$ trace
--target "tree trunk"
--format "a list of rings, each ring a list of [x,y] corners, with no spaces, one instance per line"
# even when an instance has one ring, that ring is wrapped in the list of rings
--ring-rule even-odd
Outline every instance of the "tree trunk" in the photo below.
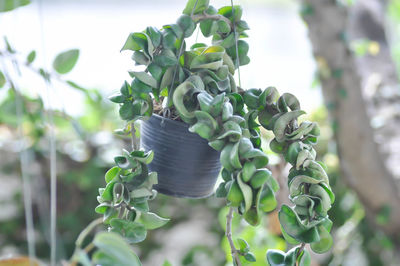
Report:
[[[394,145],[400,146],[399,113],[396,109],[395,103],[399,103],[398,83],[395,66],[392,62],[384,28],[384,16],[385,8],[384,3],[378,0],[367,0],[359,1],[351,8],[344,7],[332,0],[303,0],[303,17],[308,25],[310,38],[313,46],[313,52],[317,62],[325,101],[329,111],[336,138],[342,173],[350,186],[355,190],[366,209],[367,218],[391,236],[398,235],[400,231],[400,201],[398,181],[400,162],[398,153],[393,149]],[[351,52],[349,44],[350,40],[365,38],[375,41],[375,52],[379,46],[379,52],[376,56],[368,55],[357,57]],[[375,217],[385,208],[390,208],[389,222],[385,224],[377,224]]]

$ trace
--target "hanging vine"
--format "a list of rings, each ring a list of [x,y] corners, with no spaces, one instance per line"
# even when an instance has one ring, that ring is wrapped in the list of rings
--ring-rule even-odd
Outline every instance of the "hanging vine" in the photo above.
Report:
[[[111,96],[110,100],[120,105],[119,112],[121,118],[127,122],[125,127],[117,132],[129,135],[134,121],[148,118],[153,114],[154,104],[163,106],[190,126],[189,130],[206,139],[211,147],[220,152],[222,182],[216,192],[216,196],[226,198],[230,211],[227,217],[227,236],[230,244],[235,265],[241,265],[241,260],[255,261],[249,248],[236,249],[230,230],[230,222],[234,209],[251,225],[258,225],[263,212],[270,212],[278,206],[274,195],[279,189],[279,185],[266,167],[268,163],[268,156],[261,150],[260,125],[274,133],[275,137],[270,144],[272,151],[283,155],[284,159],[293,166],[288,177],[289,195],[294,207],[283,205],[278,215],[285,238],[290,244],[301,244],[286,253],[274,250],[268,250],[267,259],[271,265],[309,265],[310,257],[304,248],[306,243],[310,243],[313,250],[320,253],[326,252],[332,246],[332,239],[329,233],[332,224],[327,213],[334,199],[323,164],[317,161],[314,146],[320,133],[318,124],[306,121],[299,124],[297,118],[304,114],[296,97],[288,93],[280,96],[275,88],[243,90],[237,86],[233,77],[238,67],[249,63],[248,44],[243,40],[249,27],[242,18],[242,8],[238,6],[226,6],[217,10],[206,1],[190,0],[176,23],[165,25],[161,30],[148,26],[144,31],[130,34],[122,49],[133,51],[132,58],[136,64],[145,66],[145,71],[130,71],[132,83],[124,82],[118,94]],[[104,223],[110,226],[110,230],[120,233],[132,244],[144,240],[146,229],[153,229],[165,224],[166,220],[149,212],[147,201],[156,197],[152,187],[157,181],[157,174],[149,172],[147,166],[152,160],[153,152],[135,149],[131,152],[125,151],[123,155],[115,157],[116,166],[106,173],[107,186],[99,191],[97,212],[104,214]],[[212,37],[212,46],[197,42],[187,50],[186,38],[190,37],[198,26],[205,37]]]

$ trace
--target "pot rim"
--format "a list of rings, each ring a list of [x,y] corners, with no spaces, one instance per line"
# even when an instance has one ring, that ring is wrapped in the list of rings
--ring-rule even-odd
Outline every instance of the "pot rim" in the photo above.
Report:
[[[168,120],[168,122],[180,127],[182,127],[188,129],[189,127],[189,125],[184,122],[173,120],[169,118],[161,116],[155,113],[152,113],[152,117],[153,116],[157,119],[161,121],[159,122],[163,122],[164,120]]]

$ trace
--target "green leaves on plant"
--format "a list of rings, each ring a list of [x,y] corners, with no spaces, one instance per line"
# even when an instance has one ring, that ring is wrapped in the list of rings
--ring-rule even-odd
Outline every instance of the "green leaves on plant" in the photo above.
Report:
[[[282,251],[278,250],[274,250],[272,249],[268,250],[266,256],[268,263],[272,266],[310,266],[310,255],[307,250],[300,251],[300,247],[294,247],[286,253]],[[301,252],[301,254],[297,253]]]
[[[141,223],[130,221],[129,221],[122,219],[115,218],[110,221],[111,228],[112,226],[111,232],[119,233],[120,235],[124,237],[125,241],[130,244],[138,243],[143,241],[146,237],[147,233],[145,226]]]
[[[223,7],[218,10],[218,14],[220,14],[226,17],[232,21],[232,22],[236,22],[240,21],[243,11],[242,7],[238,5],[234,5],[232,9],[232,6],[227,6]]]
[[[146,228],[150,230],[159,228],[165,225],[171,219],[163,218],[154,213],[148,212],[146,213],[142,213],[139,219],[139,220]]]
[[[118,234],[109,232],[100,232],[94,237],[93,243],[98,249],[97,254],[93,255],[93,262],[97,265],[110,265],[109,263],[113,263],[111,265],[132,266],[141,266],[141,262],[137,256],[130,247]],[[104,264],[103,262],[107,262]]]
[[[30,52],[27,57],[27,64],[30,64],[35,60],[36,56],[36,50],[35,52],[34,50]]]
[[[29,0],[2,0],[0,3],[0,12],[4,12],[11,11],[19,7],[21,7],[29,4],[32,2]]]
[[[0,71],[0,88],[1,88],[5,85],[6,81],[4,74]]]
[[[153,88],[155,88],[157,87],[157,83],[156,79],[151,76],[145,72],[138,72],[132,71],[128,73],[132,76],[130,77],[134,77],[140,80],[140,81]]]
[[[188,0],[188,1],[185,8],[182,13],[187,15],[191,15],[193,11],[193,14],[197,14],[202,12],[206,10],[207,9],[209,4],[209,0]]]
[[[60,74],[65,74],[71,71],[75,65],[78,59],[79,55],[79,50],[77,49],[73,49],[61,53],[57,55],[53,62],[53,68]]]

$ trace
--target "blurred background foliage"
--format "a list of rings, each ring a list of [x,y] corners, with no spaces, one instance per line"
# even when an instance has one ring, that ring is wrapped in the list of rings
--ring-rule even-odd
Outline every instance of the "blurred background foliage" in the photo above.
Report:
[[[22,125],[23,132],[28,143],[26,148],[29,160],[29,173],[33,182],[34,222],[38,257],[47,260],[49,256],[49,181],[48,112],[53,112],[56,130],[57,152],[58,204],[58,255],[60,259],[70,257],[78,234],[89,222],[98,217],[94,211],[97,193],[95,188],[104,186],[104,173],[112,164],[112,157],[130,142],[114,134],[113,130],[121,126],[115,109],[106,97],[117,88],[99,89],[94,88],[77,90],[72,95],[78,95],[82,101],[79,114],[68,110],[75,108],[69,104],[52,111],[45,107],[40,93],[35,93],[29,84],[21,82],[23,108],[23,120],[21,124],[16,114],[15,91],[6,87],[0,90],[0,257],[12,254],[27,254],[26,238],[18,150],[18,126]],[[164,217],[172,217],[171,222],[164,227],[151,233],[143,244],[135,248],[145,265],[161,265],[166,258],[174,265],[196,266],[201,265],[231,265],[230,251],[224,235],[224,221],[227,211],[222,201],[214,197],[199,200],[181,199],[160,195],[156,201],[151,202],[151,208]],[[398,243],[367,221],[365,211],[355,192],[347,186],[341,175],[334,134],[334,125],[328,120],[328,108],[324,105],[309,109],[308,119],[318,122],[321,128],[321,136],[316,148],[321,160],[328,166],[328,175],[337,199],[329,214],[333,222],[334,246],[330,253],[323,255],[312,254],[314,265],[400,265]],[[247,239],[257,260],[253,265],[266,265],[265,254],[268,248],[289,249],[281,235],[277,215],[273,212],[257,227],[244,226],[245,222],[235,217],[233,223],[234,237]],[[389,34],[393,59],[400,74],[400,1],[393,0],[388,3],[386,16],[390,30]],[[361,57],[370,54],[377,54],[378,45],[366,38],[350,44],[356,55]],[[267,1],[267,8],[279,10],[295,8],[296,12],[303,8],[292,1]],[[271,168],[278,180],[288,170],[279,157],[273,156]],[[320,93],[319,79],[314,76],[312,82],[314,89],[301,91],[303,97],[312,98]],[[388,213],[384,209],[375,219],[377,224],[386,222]],[[249,1],[243,8],[261,5],[259,1]],[[268,132],[262,132],[266,144],[270,139]],[[281,203],[288,197],[282,189]],[[282,188],[286,186],[286,180],[279,180]],[[180,11],[180,3],[173,2],[176,9]],[[251,37],[264,33],[251,31]],[[356,1],[341,1],[350,6]],[[265,144],[266,153],[272,153]],[[289,72],[283,74],[288,77],[293,73]],[[81,72],[79,79],[86,74]],[[121,34],[121,40],[127,35]]]

